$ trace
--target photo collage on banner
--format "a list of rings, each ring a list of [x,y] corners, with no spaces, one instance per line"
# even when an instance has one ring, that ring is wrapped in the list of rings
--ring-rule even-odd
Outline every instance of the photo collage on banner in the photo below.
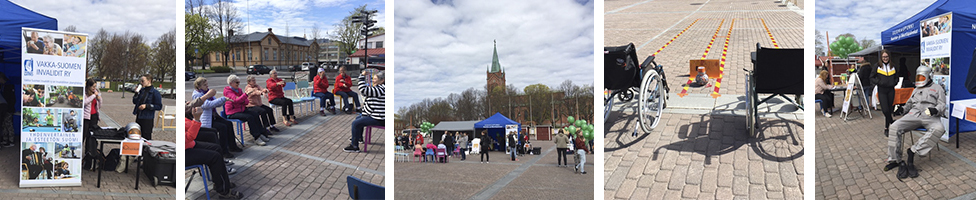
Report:
[[[87,35],[83,34],[27,28],[22,29],[22,73],[23,77],[21,135],[21,158],[20,187],[73,186],[81,186],[82,131],[82,107],[84,96],[83,89],[85,78]]]
[[[921,64],[931,68],[933,73],[932,82],[941,85],[946,92],[946,105],[950,104],[949,92],[950,68],[950,58],[952,47],[952,29],[952,12],[933,17],[919,22],[921,38],[920,41],[920,48]],[[948,114],[942,119],[944,127],[950,127],[949,124]],[[949,134],[943,134],[943,140],[948,140]]]

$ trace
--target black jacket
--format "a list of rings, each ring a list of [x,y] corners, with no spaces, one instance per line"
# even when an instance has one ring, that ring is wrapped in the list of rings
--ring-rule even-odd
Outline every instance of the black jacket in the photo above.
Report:
[[[481,138],[480,145],[481,147],[481,151],[484,152],[490,151],[490,150],[492,143],[491,141],[492,139],[486,135],[483,135]]]
[[[516,138],[515,134],[512,134],[508,136],[508,139],[509,147],[511,147],[513,148],[518,146],[518,140]]]
[[[882,66],[879,65],[874,67],[870,76],[872,84],[876,85],[880,88],[893,88],[897,84],[899,76],[901,72],[897,70],[895,66],[889,66],[893,68],[892,72],[886,72],[882,70]],[[886,73],[888,74],[881,74]]]

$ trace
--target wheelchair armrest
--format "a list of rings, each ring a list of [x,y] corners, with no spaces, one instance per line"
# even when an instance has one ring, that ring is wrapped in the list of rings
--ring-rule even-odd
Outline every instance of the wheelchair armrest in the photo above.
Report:
[[[649,66],[651,64],[654,63],[655,56],[651,55],[653,56],[649,56],[646,58],[645,59],[640,66],[642,67],[640,68],[645,68]],[[657,67],[655,66],[650,66],[651,67]]]
[[[750,54],[751,58],[751,62],[754,64],[756,63],[757,57],[757,52],[751,52]]]

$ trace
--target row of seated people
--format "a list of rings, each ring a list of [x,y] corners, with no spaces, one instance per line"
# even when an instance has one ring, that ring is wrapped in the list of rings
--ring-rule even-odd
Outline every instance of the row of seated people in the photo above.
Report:
[[[246,78],[247,84],[242,90],[239,76],[229,75],[227,79],[228,86],[223,89],[223,97],[216,97],[216,91],[210,88],[207,79],[201,76],[194,81],[194,90],[191,101],[187,102],[187,149],[197,146],[198,151],[211,151],[222,158],[219,163],[208,157],[188,157],[186,165],[206,164],[216,173],[222,173],[227,175],[214,175],[216,189],[221,196],[230,189],[231,184],[216,184],[217,177],[235,174],[237,170],[227,167],[234,163],[223,159],[236,157],[230,152],[240,152],[244,150],[236,144],[232,123],[226,119],[239,120],[247,124],[255,145],[263,146],[270,142],[273,132],[279,132],[272,108],[263,104],[262,96],[267,95],[270,103],[282,107],[282,125],[289,126],[296,124],[292,101],[284,97],[283,88],[285,82],[277,76],[277,71],[272,71],[267,82],[267,88],[262,89],[256,82],[256,76],[251,75]],[[385,101],[384,72],[373,74],[372,85],[365,86],[365,72],[359,76],[360,92],[364,94],[367,106],[363,113],[353,121],[351,144],[342,150],[349,152],[359,152],[358,142],[362,140],[363,128],[372,125],[383,125]],[[315,93],[328,92],[323,89],[328,87],[328,81],[324,81],[325,74],[321,69],[316,78]],[[335,87],[348,87],[351,78],[343,78]],[[199,124],[191,138],[190,132],[192,122]],[[329,111],[335,114],[334,102],[329,98]],[[341,68],[339,77],[348,77]],[[223,107],[224,113],[217,113],[217,107]],[[350,90],[346,95],[359,96]],[[325,108],[323,99],[323,109],[319,111],[324,115]],[[240,195],[231,194],[227,197],[235,197]],[[211,165],[224,165],[215,168]],[[198,109],[200,116],[195,116]],[[332,97],[331,95],[315,95]],[[358,100],[354,99],[358,107]],[[195,141],[194,145],[189,144]]]

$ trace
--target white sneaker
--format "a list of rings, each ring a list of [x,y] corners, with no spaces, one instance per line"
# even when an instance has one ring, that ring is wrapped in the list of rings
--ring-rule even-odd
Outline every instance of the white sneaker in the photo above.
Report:
[[[265,142],[269,142],[271,139],[268,137],[264,135],[260,135],[259,138],[260,139],[264,141]]]
[[[829,118],[833,117],[831,116],[833,115],[828,112],[825,112],[824,115]]]
[[[254,142],[256,145],[261,146],[265,146],[266,144],[267,143],[263,141],[259,138],[260,139],[255,139]]]

